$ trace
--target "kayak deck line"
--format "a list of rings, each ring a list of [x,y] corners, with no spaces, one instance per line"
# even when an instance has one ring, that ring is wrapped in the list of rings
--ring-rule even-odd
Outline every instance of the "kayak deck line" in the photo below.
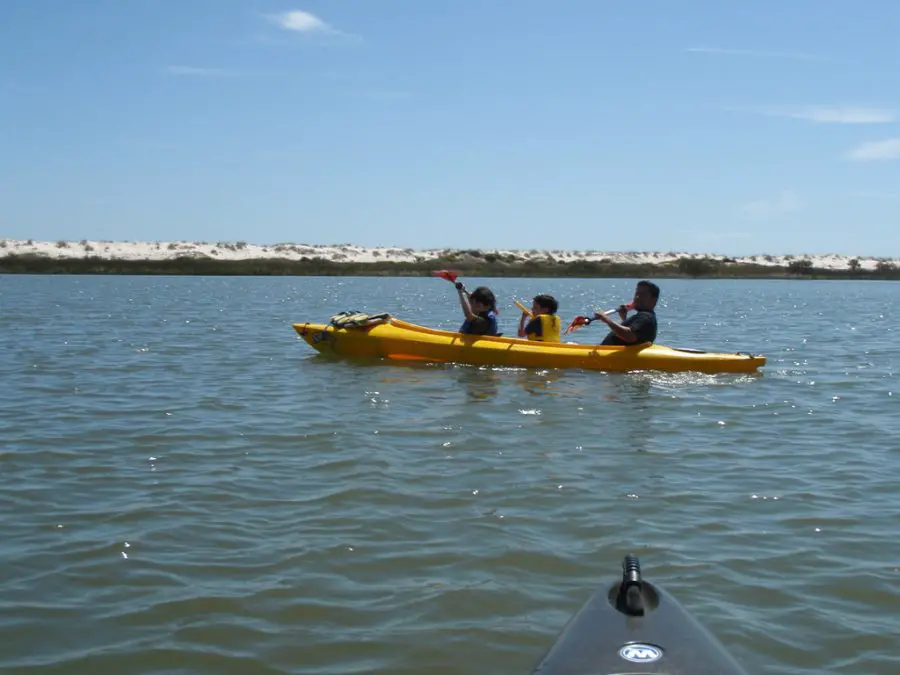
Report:
[[[723,645],[670,595],[660,587],[643,580],[638,559],[630,555],[623,560],[623,573],[621,581],[599,589],[569,621],[552,646],[533,670],[533,675],[748,675],[725,649]]]
[[[417,325],[383,314],[342,313],[333,317],[330,323],[297,322],[291,326],[310,347],[320,352],[345,357],[358,357],[489,366],[600,370],[610,372],[621,372],[639,370],[658,370],[672,372],[695,371],[709,373],[753,373],[766,364],[766,357],[745,352],[721,353],[683,347],[675,348],[659,344],[648,343],[628,346],[532,341],[519,337],[471,335]]]

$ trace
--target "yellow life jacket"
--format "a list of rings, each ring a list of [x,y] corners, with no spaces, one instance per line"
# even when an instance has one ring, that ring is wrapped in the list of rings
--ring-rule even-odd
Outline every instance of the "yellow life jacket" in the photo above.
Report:
[[[527,334],[527,339],[532,341],[561,342],[560,317],[554,314],[540,314],[535,316],[541,323],[541,335],[537,335],[532,333]]]

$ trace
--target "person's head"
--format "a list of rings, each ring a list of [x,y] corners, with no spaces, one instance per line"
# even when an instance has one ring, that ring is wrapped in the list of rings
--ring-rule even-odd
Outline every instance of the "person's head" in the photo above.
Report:
[[[656,284],[647,280],[640,280],[636,286],[633,301],[635,309],[644,310],[651,310],[655,308],[660,294],[660,289]]]
[[[469,294],[469,300],[472,311],[477,314],[481,314],[488,311],[492,311],[496,312],[496,302],[494,294],[488,287],[482,286],[477,288]]]
[[[532,310],[533,314],[555,314],[558,309],[558,302],[553,296],[545,294],[534,296],[533,301]]]

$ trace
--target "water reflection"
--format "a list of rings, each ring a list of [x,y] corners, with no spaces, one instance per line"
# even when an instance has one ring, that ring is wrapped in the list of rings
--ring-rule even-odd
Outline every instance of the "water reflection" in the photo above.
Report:
[[[501,370],[488,367],[473,367],[459,366],[458,371],[458,381],[464,389],[469,400],[475,402],[483,402],[497,397],[502,379],[506,373]]]
[[[529,394],[535,396],[557,396],[561,393],[557,386],[563,374],[560,370],[553,369],[551,370],[530,370],[518,372],[516,378],[517,383]]]
[[[528,394],[534,396],[558,396],[562,393],[559,389],[558,384],[565,376],[564,371],[554,369],[550,370],[522,369],[491,367],[472,367],[460,366],[458,382],[465,388],[468,398],[474,401],[482,401],[493,398],[499,395],[504,384],[507,388],[512,384],[518,385]],[[578,395],[584,392],[579,391]]]
[[[652,377],[649,373],[641,372],[633,373],[614,373],[601,379],[602,395],[605,400],[612,402],[633,404],[639,403],[638,409],[645,410],[647,401],[651,398],[650,393],[653,382]]]
[[[539,397],[560,397],[578,399],[600,399],[614,403],[634,404],[651,398],[652,376],[642,373],[618,373],[608,374],[591,371],[568,371],[556,369],[525,369],[492,367],[454,366],[458,373],[457,381],[465,390],[471,400],[481,401],[496,397],[500,394],[504,386],[516,385],[529,395]]]
[[[653,394],[653,379],[647,372],[628,373],[594,374],[595,400],[596,411],[593,417],[596,426],[602,435],[606,447],[619,447],[638,452],[644,452],[653,449],[654,440],[659,437],[653,425],[660,405],[660,398]]]

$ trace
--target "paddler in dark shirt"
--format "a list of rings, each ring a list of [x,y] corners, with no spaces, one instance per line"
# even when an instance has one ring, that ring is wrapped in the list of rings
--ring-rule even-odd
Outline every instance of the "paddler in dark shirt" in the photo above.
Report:
[[[461,282],[456,282],[460,303],[465,319],[459,330],[460,333],[469,334],[495,336],[499,334],[497,317],[498,313],[494,293],[487,287],[482,286],[477,288],[469,294]]]
[[[602,321],[609,326],[610,332],[601,344],[606,345],[631,345],[654,342],[657,335],[657,321],[655,313],[655,308],[661,291],[657,285],[647,280],[637,282],[632,305],[636,313],[626,319],[628,310],[625,305],[621,305],[618,310],[621,323],[601,313],[595,313],[594,318]]]

